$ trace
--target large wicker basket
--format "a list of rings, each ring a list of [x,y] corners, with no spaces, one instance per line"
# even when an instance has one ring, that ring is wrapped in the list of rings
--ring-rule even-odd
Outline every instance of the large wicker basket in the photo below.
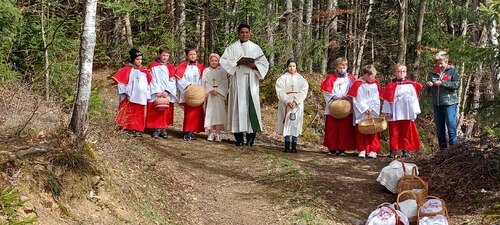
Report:
[[[401,193],[408,190],[414,192],[418,204],[420,205],[423,201],[428,195],[428,184],[419,177],[417,175],[416,168],[414,167],[411,175],[406,175],[405,167],[403,164],[404,175],[398,180],[397,187],[397,193]]]
[[[419,207],[418,212],[418,224],[419,224],[421,219],[425,217],[433,218],[434,217],[440,215],[444,216],[447,219],[449,219],[448,211],[445,203],[444,200],[434,196],[427,196]],[[442,204],[439,206],[432,206],[435,207],[435,212],[423,212],[425,211],[424,209],[425,207],[429,207],[431,206],[426,206],[423,204],[429,200],[437,200]]]
[[[362,134],[374,134],[383,131],[388,128],[387,127],[387,123],[384,117],[370,117],[359,122],[358,125],[358,131]]]
[[[417,202],[415,207],[419,208],[418,207],[418,203],[417,196],[414,192],[410,190],[406,190],[399,193],[398,193],[396,201],[396,209],[402,211],[400,204],[402,202],[406,200],[412,199],[416,201]],[[416,222],[417,220],[417,215],[410,217],[410,216],[406,214],[408,216],[408,220],[411,222]],[[417,210],[419,209],[414,209]]]
[[[336,101],[331,101],[328,106],[328,110],[329,110],[331,116],[337,119],[342,119],[346,117],[350,114],[351,110],[351,103],[347,100],[334,100]]]
[[[192,107],[197,107],[203,104],[206,95],[205,92],[204,88],[202,85],[192,84],[184,91],[184,96],[186,104]]]
[[[166,97],[158,96],[154,102],[155,109],[159,111],[163,111],[167,109],[168,109],[169,105],[169,99],[170,98]]]

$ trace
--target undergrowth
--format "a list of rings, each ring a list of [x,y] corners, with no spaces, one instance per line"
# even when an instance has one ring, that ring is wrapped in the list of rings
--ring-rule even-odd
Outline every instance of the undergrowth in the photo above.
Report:
[[[0,193],[0,224],[19,225],[32,224],[37,221],[37,216],[28,216],[23,218],[19,215],[21,210],[27,201],[28,200],[21,200],[19,192],[15,189],[9,188],[4,188]]]

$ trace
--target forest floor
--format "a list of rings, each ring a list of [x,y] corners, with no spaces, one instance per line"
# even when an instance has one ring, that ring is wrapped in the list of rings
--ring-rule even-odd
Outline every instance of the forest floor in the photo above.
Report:
[[[297,154],[282,153],[281,137],[273,133],[275,108],[263,107],[265,131],[257,136],[256,146],[250,147],[235,147],[232,136],[226,133],[223,143],[208,142],[205,135],[199,134],[197,140],[187,142],[182,139],[182,109],[176,105],[175,112],[175,124],[169,130],[169,139],[154,139],[147,135],[141,138],[133,138],[117,130],[112,121],[94,123],[89,141],[95,146],[99,156],[106,165],[106,172],[99,176],[89,176],[85,179],[65,171],[54,172],[63,187],[62,197],[54,201],[47,186],[33,184],[31,180],[39,180],[36,175],[30,178],[20,178],[12,183],[21,188],[26,181],[31,184],[24,187],[22,193],[32,200],[32,207],[39,219],[39,224],[253,224],[346,224],[361,225],[378,205],[385,202],[394,202],[396,197],[376,181],[379,171],[391,162],[390,158],[382,156],[376,159],[359,159],[353,151],[345,157],[328,156],[321,144],[299,142]],[[116,89],[107,78],[111,75],[113,71],[101,70],[95,73],[93,86],[100,89],[106,110],[111,114],[117,109]],[[481,224],[481,211],[466,211],[460,206],[448,204],[451,219],[449,224]],[[35,168],[33,174],[39,173],[45,168]],[[61,119],[63,125],[68,119]]]

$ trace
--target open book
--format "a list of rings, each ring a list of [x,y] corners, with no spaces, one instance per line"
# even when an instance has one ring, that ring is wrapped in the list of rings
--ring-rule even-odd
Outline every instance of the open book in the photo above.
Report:
[[[245,57],[240,58],[237,62],[237,65],[239,65],[247,63],[253,63],[258,60],[265,55],[262,55],[255,58]]]

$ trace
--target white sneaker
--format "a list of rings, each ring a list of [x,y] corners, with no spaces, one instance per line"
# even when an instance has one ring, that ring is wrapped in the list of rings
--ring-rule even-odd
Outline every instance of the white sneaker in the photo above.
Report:
[[[207,138],[207,141],[213,141],[215,137],[215,134],[214,133],[210,133]]]
[[[377,158],[377,153],[375,152],[370,152],[368,155],[369,158]]]
[[[222,140],[222,135],[221,134],[217,134],[215,137],[215,141],[217,142],[221,142]]]
[[[361,151],[360,153],[359,151],[358,157],[361,158],[365,158],[366,156],[366,151]]]

